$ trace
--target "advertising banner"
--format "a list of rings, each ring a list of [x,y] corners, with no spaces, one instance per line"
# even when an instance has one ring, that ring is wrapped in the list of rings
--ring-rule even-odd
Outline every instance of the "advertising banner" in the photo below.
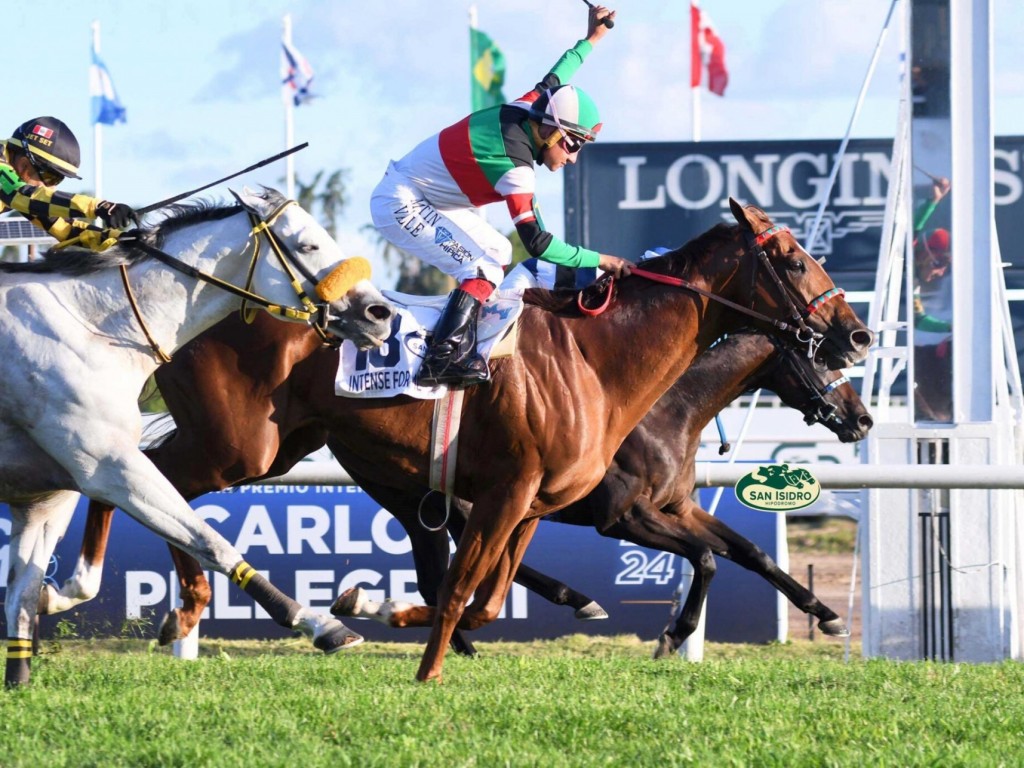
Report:
[[[359,584],[370,591],[372,598],[420,601],[407,535],[395,519],[358,488],[345,486],[248,486],[200,497],[191,506],[283,591],[309,607],[326,612],[340,591]],[[500,620],[474,633],[474,638],[527,640],[581,633],[607,635],[627,633],[653,640],[666,624],[680,575],[680,557],[599,536],[593,529],[542,522],[527,553],[525,562],[597,600],[611,616],[607,621],[576,621],[571,608],[553,605],[515,585]],[[117,511],[98,598],[58,617],[43,617],[41,634],[53,635],[58,619],[69,622],[77,636],[136,634],[153,637],[163,615],[177,602],[177,585],[165,542],[122,513]],[[715,578],[708,624],[710,639],[766,643],[777,638],[775,591],[760,578],[727,563]],[[287,637],[250,598],[217,573],[212,575],[213,598],[201,624],[201,638],[273,638]],[[776,516],[746,510],[733,501],[720,515],[774,556]],[[86,518],[83,500],[47,572],[47,580],[59,586],[74,570]],[[394,630],[366,620],[346,622],[369,639],[423,641],[428,630]],[[10,512],[0,505],[0,588],[5,590],[10,557]]]
[[[728,197],[763,208],[776,223],[788,225],[797,237],[814,255],[827,257],[827,269],[846,290],[873,290],[890,174],[892,139],[853,139],[844,155],[814,243],[807,241],[840,144],[839,140],[807,140],[677,143],[595,143],[582,152],[577,163],[566,167],[565,195],[566,240],[634,260],[652,247],[677,247],[721,221],[735,223],[728,206]],[[1019,243],[1024,242],[1024,136],[996,138],[994,170],[996,221],[1003,262],[1008,264],[1008,283],[1011,288],[1024,286],[1024,274]],[[949,210],[941,209],[931,218],[930,226],[948,226]],[[933,181],[915,171],[914,186],[927,194]]]

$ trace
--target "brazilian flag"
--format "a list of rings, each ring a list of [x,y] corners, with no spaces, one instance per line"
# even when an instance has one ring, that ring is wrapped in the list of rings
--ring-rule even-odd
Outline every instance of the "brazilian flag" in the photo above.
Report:
[[[470,49],[472,112],[504,103],[505,98],[502,92],[505,73],[505,58],[489,36],[471,27],[470,32]]]

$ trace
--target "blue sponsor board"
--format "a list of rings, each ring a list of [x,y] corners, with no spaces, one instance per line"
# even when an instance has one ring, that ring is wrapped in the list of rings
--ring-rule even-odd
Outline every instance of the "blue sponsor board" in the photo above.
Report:
[[[240,550],[245,558],[284,591],[308,606],[325,612],[341,590],[361,584],[373,597],[420,602],[407,535],[391,515],[355,486],[249,486],[203,496],[191,506]],[[571,608],[554,606],[516,584],[506,602],[503,618],[474,633],[475,638],[524,640],[556,637],[577,632],[608,635],[632,632],[646,639],[655,637],[667,623],[673,593],[680,579],[680,558],[600,536],[592,529],[547,523],[540,525],[525,558],[529,564],[591,596],[609,612],[610,620],[591,622],[577,621]],[[52,636],[59,618],[70,620],[79,636],[119,634],[129,621],[152,637],[161,618],[177,601],[177,585],[165,542],[119,511],[113,525],[99,598],[59,617],[43,617],[41,635]],[[764,642],[776,639],[775,593],[764,581],[730,564],[723,564],[713,584],[708,620],[709,640]],[[275,638],[289,635],[221,574],[212,574],[213,599],[201,623],[201,636],[217,638]],[[734,501],[723,505],[722,516],[774,555],[774,516],[754,513]],[[82,501],[46,575],[57,586],[73,573],[85,525],[85,505]],[[425,641],[427,630],[396,631],[369,621],[351,621],[352,627],[370,639]],[[10,515],[6,506],[0,506],[0,586],[5,590],[10,554]]]

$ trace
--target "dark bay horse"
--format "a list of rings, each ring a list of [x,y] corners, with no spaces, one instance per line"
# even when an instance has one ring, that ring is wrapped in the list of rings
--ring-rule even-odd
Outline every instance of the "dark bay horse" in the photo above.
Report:
[[[817,356],[835,369],[862,360],[873,336],[841,298],[822,269],[783,228],[775,227],[762,210],[731,203],[737,226],[720,225],[681,249],[646,264],[650,277],[634,276],[615,285],[610,309],[598,318],[586,317],[563,296],[534,292],[520,322],[524,341],[518,357],[494,363],[493,382],[467,391],[456,494],[476,503],[462,543],[438,596],[439,610],[415,607],[392,621],[421,627],[437,620],[417,677],[422,680],[439,677],[444,649],[457,623],[469,629],[494,619],[538,519],[584,496],[599,482],[623,438],[702,350],[722,333],[747,321],[741,311],[748,306],[766,319],[797,325],[802,342],[813,342]],[[433,404],[409,399],[341,401],[333,396],[333,376],[309,379],[308,398],[336,400],[345,425],[331,434],[332,449],[356,480],[374,495],[374,487],[397,493],[419,491],[427,483],[429,428]],[[303,404],[288,400],[297,431],[277,437],[277,462],[271,445],[261,468],[229,460],[220,473],[230,482],[282,472],[326,436],[326,429]],[[316,364],[317,352],[295,364],[289,384],[303,366]],[[258,358],[238,355],[238,367],[249,366]],[[463,616],[465,604],[479,586],[478,598]],[[240,458],[243,435],[231,435]],[[198,476],[209,477],[209,467],[196,467]],[[286,456],[305,440],[304,452]],[[280,421],[284,414],[272,412],[272,420]]]
[[[815,615],[824,634],[845,637],[849,632],[840,617],[779,567],[762,549],[701,508],[694,500],[695,463],[703,429],[717,413],[743,391],[763,387],[775,391],[787,405],[800,411],[808,424],[823,423],[845,443],[863,439],[874,422],[845,376],[815,369],[806,356],[763,334],[735,333],[699,356],[625,439],[601,482],[587,496],[544,518],[548,521],[594,527],[603,535],[685,557],[692,564],[695,576],[679,617],[660,636],[654,658],[662,658],[674,653],[694,630],[715,571],[714,555],[723,556],[763,577],[805,613]],[[370,601],[359,588],[346,591],[331,608],[336,615],[372,618],[388,623],[378,604]],[[535,573],[529,587],[544,598],[559,594],[567,587],[559,581]],[[458,499],[448,526],[458,532],[472,507]]]

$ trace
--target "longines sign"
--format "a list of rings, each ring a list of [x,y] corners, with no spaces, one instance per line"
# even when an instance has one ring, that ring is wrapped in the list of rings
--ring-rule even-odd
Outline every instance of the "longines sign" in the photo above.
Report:
[[[839,148],[838,140],[792,141],[606,144],[596,143],[580,155],[579,164],[569,167],[566,182],[566,239],[608,253],[635,258],[653,246],[678,246],[722,220],[730,220],[728,196],[764,208],[776,222],[787,224],[816,254],[827,256],[830,274],[844,273],[844,287],[872,289],[890,178],[891,140],[852,140],[840,165],[815,243],[806,243]],[[1022,174],[1024,137],[997,138],[994,175],[997,222],[1005,261],[1010,259],[1006,247],[1024,237],[1024,178]],[[926,176],[915,173],[916,194],[928,194],[930,182]],[[945,223],[950,211],[940,207],[931,221],[933,226]]]

